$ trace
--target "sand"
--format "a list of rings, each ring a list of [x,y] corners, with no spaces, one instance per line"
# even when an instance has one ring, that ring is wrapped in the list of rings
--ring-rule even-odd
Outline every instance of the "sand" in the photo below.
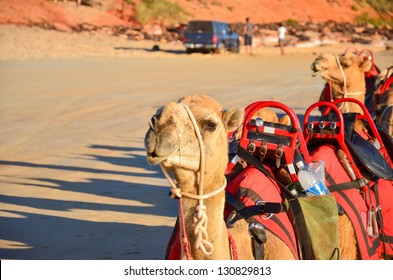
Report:
[[[168,197],[169,185],[157,167],[149,166],[146,161],[143,142],[148,120],[160,106],[169,101],[176,101],[183,96],[193,94],[205,94],[216,98],[224,107],[245,106],[256,100],[277,100],[289,105],[301,116],[309,105],[316,101],[323,86],[321,78],[311,78],[310,65],[318,53],[326,51],[342,52],[346,45],[317,48],[287,48],[287,55],[280,57],[278,47],[256,49],[254,57],[244,54],[205,55],[199,54],[187,55],[180,43],[160,44],[162,51],[151,52],[152,41],[137,42],[100,35],[62,33],[34,28],[20,28],[0,25],[0,259],[150,259],[164,259],[166,245],[177,215],[177,202]],[[375,51],[375,63],[382,69],[393,64],[393,53],[367,46]]]

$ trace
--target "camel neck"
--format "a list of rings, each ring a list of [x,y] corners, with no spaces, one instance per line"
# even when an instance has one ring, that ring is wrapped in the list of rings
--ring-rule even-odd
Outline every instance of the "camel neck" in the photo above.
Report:
[[[184,225],[188,241],[190,244],[191,254],[193,259],[229,259],[229,248],[227,228],[226,227],[223,216],[225,200],[225,190],[223,189],[213,196],[210,197],[203,200],[203,212],[201,212],[201,206],[200,201],[189,197],[182,197],[184,217]],[[204,186],[209,189],[217,189],[221,187],[217,184],[213,186]],[[206,220],[200,217],[206,215]]]

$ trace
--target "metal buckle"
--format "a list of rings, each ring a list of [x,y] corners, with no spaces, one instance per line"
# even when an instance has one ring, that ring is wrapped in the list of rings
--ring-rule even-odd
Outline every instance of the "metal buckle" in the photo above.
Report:
[[[325,126],[325,121],[320,121],[319,123],[320,133],[320,137],[322,137]]]
[[[248,144],[248,152],[253,153],[255,152],[256,148],[256,144],[252,142]]]
[[[310,139],[312,138],[313,134],[313,130],[314,126],[313,122],[308,122],[307,125],[307,127],[309,131]]]
[[[256,118],[255,120],[255,124],[258,128],[259,127],[263,126],[264,122],[262,119],[263,118]]]
[[[265,156],[267,152],[267,142],[265,141],[264,140],[260,148],[260,153],[261,155]]]
[[[278,148],[275,150],[276,162],[276,167],[279,168],[281,163],[281,158],[283,154],[282,144],[279,144]]]
[[[274,214],[275,213],[267,213],[264,215],[259,215],[263,220],[267,220],[271,218]],[[259,201],[256,201],[255,205],[265,205],[265,201],[261,200],[257,200]]]
[[[263,141],[259,151],[260,153],[260,161],[262,162],[264,159],[266,155],[268,150],[267,149],[267,142],[265,141]]]
[[[337,126],[337,123],[333,121],[330,123],[330,128],[332,131],[332,136],[335,137],[335,130]]]
[[[248,233],[251,238],[254,238],[254,236],[251,232],[251,230],[255,228],[256,229],[260,230],[265,231],[265,227],[260,223],[256,222],[253,222],[249,224],[248,229]]]

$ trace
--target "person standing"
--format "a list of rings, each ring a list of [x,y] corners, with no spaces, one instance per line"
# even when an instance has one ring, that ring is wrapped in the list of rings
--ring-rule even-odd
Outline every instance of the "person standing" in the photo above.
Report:
[[[281,23],[279,24],[278,33],[278,40],[281,52],[281,55],[284,55],[284,45],[285,37],[287,32],[287,28]]]
[[[254,25],[251,23],[249,18],[247,16],[244,28],[244,37],[245,41],[246,53],[251,54],[252,54],[252,40]]]

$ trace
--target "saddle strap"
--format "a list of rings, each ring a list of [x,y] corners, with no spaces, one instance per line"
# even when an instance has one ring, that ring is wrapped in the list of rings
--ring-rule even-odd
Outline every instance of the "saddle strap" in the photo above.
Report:
[[[328,186],[330,192],[341,191],[351,189],[353,188],[360,189],[368,184],[368,181],[364,178],[363,177],[359,179],[353,181],[337,184],[332,183],[334,182],[334,181],[330,174],[325,171],[326,177],[327,180],[330,184],[329,188]]]
[[[261,224],[257,223],[260,226],[254,226],[253,227],[254,223],[250,223],[252,224],[249,224],[249,233],[251,237],[252,235],[253,248],[253,252],[256,260],[264,260],[264,244],[266,243],[267,239],[266,235],[266,231],[265,229]]]
[[[230,205],[234,209],[236,210],[236,215],[228,223],[231,225],[237,221],[243,218],[249,223],[249,233],[252,239],[253,247],[253,252],[256,260],[264,260],[264,244],[266,241],[266,232],[261,224],[261,226],[263,229],[256,227],[250,225],[259,224],[259,222],[251,216],[256,215],[261,215],[261,211],[264,211],[263,207],[253,207],[253,211],[247,211],[248,207],[243,204],[238,197],[234,195],[227,191],[226,192],[226,203]],[[279,208],[275,206],[273,210]],[[274,202],[269,204],[275,204]],[[263,206],[262,204],[258,206]],[[260,210],[257,209],[260,208]]]
[[[270,202],[265,202],[261,204],[246,207],[240,200],[238,197],[232,194],[227,191],[226,194],[226,202],[230,205],[235,209],[237,213],[233,219],[228,223],[233,224],[237,221],[244,218],[248,223],[255,221],[250,217],[257,215],[262,215],[268,213],[274,213],[274,214],[286,211],[284,204],[280,203]]]
[[[293,216],[292,219],[294,221],[296,233],[298,238],[298,244],[302,256],[301,257],[302,260],[311,260],[315,259],[312,250],[310,237],[308,232],[306,223],[304,215],[298,199],[288,199],[289,207],[292,210],[288,213]]]
[[[376,210],[378,224],[381,230],[380,235],[380,239],[381,237],[383,251],[382,251],[384,259],[386,260],[389,258],[393,258],[393,256],[388,256],[386,252],[387,252],[386,246],[389,246],[392,251],[393,243],[393,238],[385,234],[383,220],[382,211],[380,207],[379,206]],[[378,206],[380,205],[379,200],[379,198],[378,183],[376,182],[374,186],[374,190],[376,195],[376,203]]]

